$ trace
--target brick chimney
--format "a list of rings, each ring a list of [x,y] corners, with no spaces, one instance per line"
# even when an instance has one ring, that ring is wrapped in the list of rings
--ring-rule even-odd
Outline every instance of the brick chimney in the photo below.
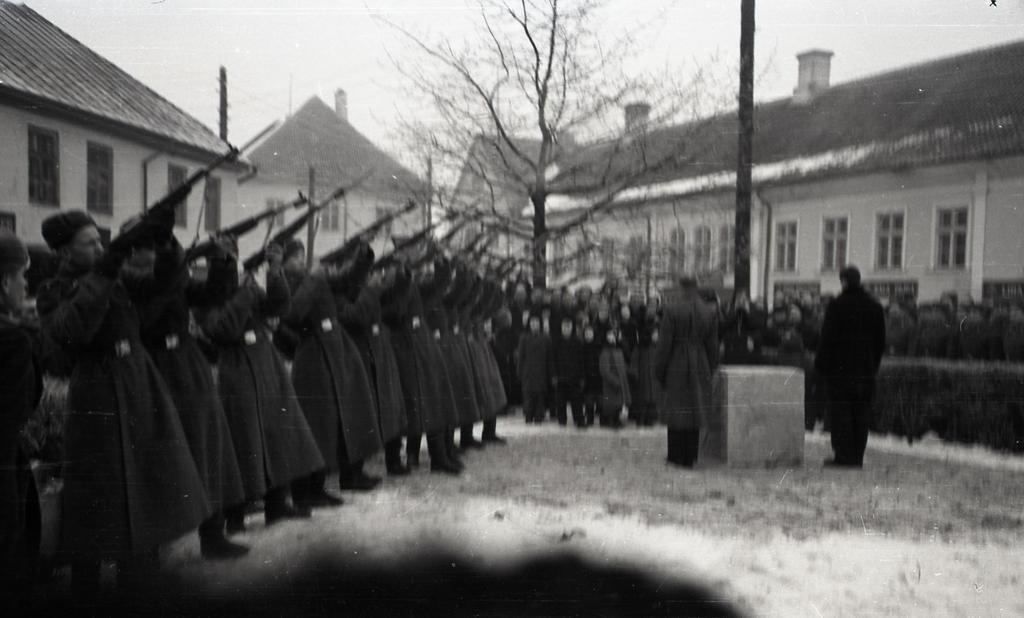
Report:
[[[643,102],[638,102],[625,105],[624,109],[625,129],[625,133],[633,133],[639,131],[647,124],[651,108],[650,104]]]
[[[347,123],[347,114],[348,110],[347,101],[347,93],[342,89],[340,88],[335,91],[335,110],[337,115],[341,120],[345,120]]]
[[[798,63],[798,83],[793,93],[794,102],[803,103],[809,101],[818,93],[828,89],[830,78],[830,65],[833,52],[826,50],[814,49],[803,52],[797,55]]]

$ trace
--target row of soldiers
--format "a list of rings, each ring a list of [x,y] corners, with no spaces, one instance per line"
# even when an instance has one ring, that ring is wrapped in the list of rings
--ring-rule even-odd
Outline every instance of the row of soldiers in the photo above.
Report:
[[[995,304],[957,303],[950,298],[941,302],[916,305],[906,302],[891,303],[886,310],[887,332],[887,352],[894,355],[956,359],[1024,362],[1024,303],[1019,300]]]
[[[362,239],[344,262],[308,270],[303,244],[290,238],[268,246],[240,272],[235,237],[218,235],[195,251],[185,251],[173,237],[173,208],[155,209],[126,226],[106,248],[92,219],[82,211],[64,211],[43,221],[42,236],[60,259],[59,271],[39,287],[36,302],[40,328],[19,319],[28,257],[22,242],[8,233],[0,241],[3,275],[0,354],[17,361],[4,367],[4,450],[3,541],[5,586],[17,582],[16,563],[24,510],[16,505],[16,431],[40,399],[43,372],[69,379],[69,412],[65,423],[61,555],[72,563],[72,592],[90,598],[98,591],[101,561],[116,558],[121,582],[152,574],[158,546],[197,529],[202,556],[212,559],[240,557],[249,549],[227,537],[246,531],[246,509],[262,499],[265,523],[309,517],[313,508],[341,505],[343,499],[326,489],[328,474],[337,472],[342,490],[371,490],[381,481],[363,471],[363,461],[383,449],[387,474],[401,477],[418,466],[425,436],[432,472],[455,475],[465,467],[459,451],[505,442],[496,433],[496,418],[507,403],[497,364],[488,342],[488,322],[505,300],[497,273],[450,256],[427,236],[380,262]],[[473,438],[474,424],[483,423],[481,439]]]

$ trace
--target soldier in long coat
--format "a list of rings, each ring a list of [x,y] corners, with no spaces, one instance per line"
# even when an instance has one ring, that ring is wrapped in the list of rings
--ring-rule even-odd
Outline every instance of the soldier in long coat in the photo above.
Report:
[[[382,449],[372,388],[359,349],[346,331],[346,326],[357,320],[362,305],[355,305],[347,300],[351,277],[306,273],[304,247],[296,241],[289,244],[285,265],[292,296],[291,309],[282,322],[299,336],[292,364],[292,380],[302,409],[328,466],[311,476],[307,487],[293,486],[293,496],[313,506],[328,506],[340,503],[324,491],[326,471],[338,471],[340,488],[368,490],[377,486],[381,480],[363,473],[363,461]]]
[[[447,317],[442,304],[442,299],[452,279],[452,268],[447,259],[437,255],[433,261],[432,268],[426,268],[420,271],[417,283],[420,298],[422,302],[424,320],[430,334],[426,339],[427,350],[437,370],[439,399],[436,404],[442,413],[443,423],[441,431],[446,457],[448,462],[461,469],[464,465],[455,448],[454,435],[455,428],[460,425],[460,413],[453,378],[456,367],[451,365],[441,346],[442,334],[447,328]]]
[[[636,411],[634,416],[638,425],[650,426],[657,422],[657,391],[653,368],[654,345],[652,336],[655,327],[653,318],[647,315],[647,306],[637,302],[631,311],[636,331],[636,345],[629,360],[631,370],[635,375],[635,387],[632,391],[633,407]]]
[[[491,334],[490,330],[491,318],[496,312],[501,302],[501,289],[494,282],[484,278],[481,282],[481,293],[467,311],[470,322],[466,330],[469,353],[474,362],[474,367],[478,368],[478,389],[482,396],[481,415],[483,426],[481,441],[487,444],[504,444],[505,440],[496,435],[496,425],[498,413],[507,407],[508,403],[496,358],[493,352],[490,340]]]
[[[289,483],[326,467],[325,463],[299,404],[290,378],[276,349],[268,325],[289,312],[290,294],[280,263],[282,255],[280,249],[268,247],[269,264],[264,292],[249,272],[239,286],[236,258],[231,254],[209,257],[208,302],[197,315],[201,329],[217,348],[219,391],[230,429],[247,501],[264,500],[265,523],[269,525],[283,519],[310,516],[307,508],[297,508],[287,503]],[[233,507],[227,510],[227,532],[232,533],[245,531],[243,507]]]
[[[36,304],[47,336],[60,345],[74,363],[69,386],[69,412],[65,426],[62,552],[72,560],[72,586],[75,593],[91,596],[97,593],[101,559],[121,559],[123,568],[151,562],[158,546],[194,529],[212,513],[170,393],[142,343],[132,292],[118,277],[127,254],[123,249],[103,251],[97,227],[84,212],[70,211],[51,216],[43,224],[42,234],[48,245],[63,256],[59,274],[41,285]]]
[[[0,593],[9,599],[26,598],[31,589],[34,561],[28,551],[26,514],[27,502],[24,479],[32,478],[28,463],[19,445],[19,434],[42,396],[42,369],[39,330],[22,322],[20,316],[26,293],[25,271],[29,263],[29,255],[24,244],[10,232],[0,231],[0,354],[4,360],[0,365],[0,480]]]
[[[472,437],[473,425],[481,419],[480,398],[474,377],[465,334],[462,329],[457,306],[471,291],[471,282],[467,270],[459,265],[455,265],[452,281],[438,303],[428,313],[428,323],[440,329],[441,337],[439,344],[448,367],[454,393],[460,431],[460,448],[464,450],[468,448],[477,448],[484,445]]]
[[[431,470],[455,475],[462,471],[457,464],[449,460],[442,433],[446,423],[441,403],[444,399],[441,378],[446,378],[437,365],[436,356],[430,353],[430,335],[423,321],[423,305],[418,285],[411,281],[412,274],[404,269],[398,276],[409,278],[410,282],[403,297],[390,303],[384,312],[385,319],[392,330],[392,341],[399,370],[407,415],[408,427],[406,448],[408,466],[418,468],[423,435],[427,434],[427,445],[431,460]]]
[[[659,330],[659,339],[655,354],[655,376],[660,386],[662,395],[660,410],[661,419],[668,429],[668,462],[692,468],[697,459],[699,443],[699,430],[712,404],[713,373],[717,367],[719,349],[717,315],[716,309],[700,299],[695,279],[685,277],[680,279],[678,290],[666,295],[666,303]]]
[[[210,558],[236,558],[248,552],[247,547],[228,541],[224,535],[224,509],[244,502],[245,497],[238,463],[226,417],[214,381],[210,365],[200,349],[192,332],[190,307],[203,303],[205,283],[191,280],[182,248],[168,232],[169,240],[159,249],[159,261],[172,271],[167,277],[158,275],[154,280],[167,281],[138,306],[143,328],[143,343],[168,386],[178,412],[189,446],[215,514],[201,524],[199,528],[201,555]]]

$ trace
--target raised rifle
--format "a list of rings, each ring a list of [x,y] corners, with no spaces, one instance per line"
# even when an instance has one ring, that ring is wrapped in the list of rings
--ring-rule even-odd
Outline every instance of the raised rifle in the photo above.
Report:
[[[169,227],[173,224],[174,214],[178,206],[186,200],[195,184],[209,176],[216,169],[226,163],[236,160],[241,152],[232,145],[227,153],[223,154],[205,167],[197,170],[181,184],[171,190],[140,216],[126,223],[122,228],[120,232],[111,242],[112,246],[120,245],[130,246],[139,240],[151,221]]]
[[[230,237],[236,239],[258,227],[263,221],[274,218],[293,208],[298,208],[308,203],[308,198],[299,191],[298,197],[293,201],[270,208],[212,233],[206,241],[192,245],[186,252],[186,259],[190,261],[206,254],[216,246],[215,237]]]
[[[380,258],[373,266],[373,270],[380,270],[398,261],[398,256],[407,249],[415,246],[427,238],[432,231],[436,227],[437,223],[432,223],[421,230],[412,236],[396,243],[393,250]]]
[[[379,218],[349,239],[339,247],[329,252],[320,258],[320,262],[324,264],[338,264],[348,260],[362,243],[370,241],[382,230],[396,219],[411,211],[418,206],[411,198],[403,207],[388,213]]]
[[[243,268],[247,271],[251,271],[260,267],[266,259],[266,254],[267,248],[271,245],[279,245],[283,246],[287,240],[306,226],[311,217],[326,206],[329,200],[315,205],[310,205],[306,212],[272,236],[265,246],[263,247],[250,257],[243,261]]]

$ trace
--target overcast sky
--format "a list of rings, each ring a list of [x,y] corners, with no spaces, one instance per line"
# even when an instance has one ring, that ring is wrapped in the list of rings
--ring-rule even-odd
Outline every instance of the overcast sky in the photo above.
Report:
[[[314,94],[333,104],[333,91],[340,86],[348,91],[350,122],[382,147],[396,149],[395,121],[399,114],[413,114],[420,103],[401,96],[399,79],[390,58],[401,60],[413,51],[373,15],[381,15],[426,35],[462,40],[477,14],[462,0],[24,0],[36,11],[211,127],[217,127],[217,68],[223,64],[228,70],[231,142],[241,144],[272,121],[287,115],[290,98],[294,109]],[[813,47],[833,50],[832,83],[837,83],[904,65],[1024,38],[1024,0],[970,0],[759,0],[757,8],[756,61],[760,79],[754,97],[765,100],[791,95],[797,77],[796,53]],[[657,66],[699,62],[716,55],[725,68],[738,66],[739,0],[610,0],[601,26],[611,36],[624,27],[657,19],[647,31],[635,62]]]

